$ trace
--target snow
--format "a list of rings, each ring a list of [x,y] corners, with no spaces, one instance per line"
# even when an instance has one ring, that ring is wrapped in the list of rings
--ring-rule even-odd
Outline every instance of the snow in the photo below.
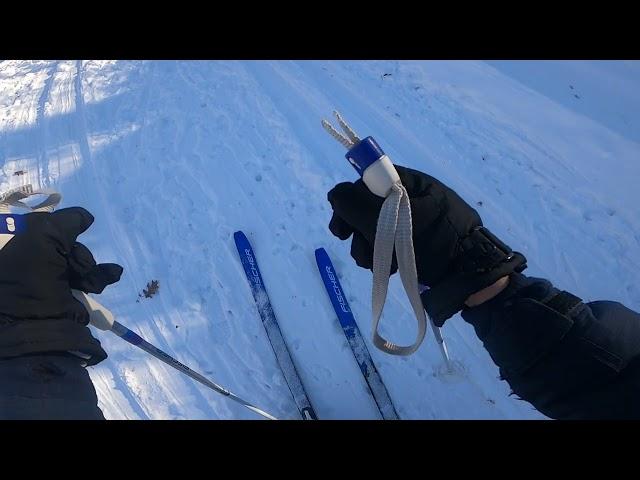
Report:
[[[97,217],[94,226],[80,238],[101,262],[118,262],[126,268],[121,281],[98,296],[120,322],[193,369],[279,418],[298,419],[296,406],[280,372],[235,250],[232,232],[243,229],[251,241],[285,340],[318,416],[325,419],[372,419],[380,418],[331,306],[315,264],[314,249],[323,245],[330,254],[363,336],[370,340],[370,272],[357,268],[349,255],[349,245],[333,237],[327,229],[331,211],[325,195],[334,184],[357,178],[342,149],[319,124],[336,107],[361,136],[373,135],[396,163],[428,172],[451,186],[480,212],[486,225],[529,260],[528,274],[545,277],[586,300],[611,299],[640,310],[640,205],[637,188],[640,172],[640,62],[325,61],[144,61],[3,61],[0,66],[0,192],[26,181],[63,192],[63,206],[82,205]],[[402,419],[544,419],[527,403],[514,398],[469,325],[457,316],[446,323],[442,331],[459,373],[444,375],[441,355],[431,332],[418,352],[406,358],[391,357],[370,346],[371,354]],[[95,332],[109,353],[108,359],[90,370],[105,416],[110,419],[256,419],[260,417],[195,382],[111,334]],[[397,343],[410,343],[415,337],[413,314],[397,277],[392,278],[381,334]],[[150,299],[137,296],[151,279],[159,280],[160,292]]]

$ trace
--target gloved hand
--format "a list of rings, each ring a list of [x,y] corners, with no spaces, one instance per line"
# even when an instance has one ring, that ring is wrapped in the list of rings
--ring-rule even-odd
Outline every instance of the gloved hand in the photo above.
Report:
[[[523,271],[527,261],[521,253],[513,252],[482,226],[479,214],[451,189],[433,177],[412,169],[395,166],[409,195],[412,212],[413,238],[419,284],[430,287],[422,295],[423,304],[436,325],[442,326],[446,320],[464,307],[465,300],[472,294],[492,284],[502,277],[514,271]],[[361,179],[354,183],[346,182],[336,185],[327,195],[333,209],[333,215],[329,225],[330,232],[342,240],[347,240],[352,234],[351,255],[360,267],[371,269],[373,261],[373,249],[378,216],[384,199],[371,193]],[[397,270],[394,252],[392,275]]]
[[[21,232],[17,232],[0,251],[0,313],[15,318],[29,319],[71,317],[87,325],[88,317],[84,308],[72,295],[71,289],[100,294],[106,286],[119,280],[123,270],[121,266],[109,263],[97,264],[88,248],[75,239],[93,223],[94,218],[85,208],[73,207],[58,210],[53,213],[36,212],[23,215],[21,219],[23,227]]]

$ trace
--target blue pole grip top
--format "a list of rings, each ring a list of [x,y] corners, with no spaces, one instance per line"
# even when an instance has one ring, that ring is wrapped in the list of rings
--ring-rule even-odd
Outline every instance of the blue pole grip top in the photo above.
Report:
[[[383,156],[384,152],[374,139],[373,137],[369,136],[363,139],[349,150],[345,156],[362,178],[365,170]]]
[[[0,214],[0,234],[18,234],[23,232],[24,228],[24,220],[23,215],[19,214]]]

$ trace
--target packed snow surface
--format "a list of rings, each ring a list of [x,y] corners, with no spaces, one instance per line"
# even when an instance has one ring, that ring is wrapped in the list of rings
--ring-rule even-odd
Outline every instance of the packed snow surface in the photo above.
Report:
[[[398,412],[403,419],[543,419],[529,404],[513,396],[470,326],[457,315],[446,323],[442,331],[457,369],[448,375],[431,332],[420,350],[410,357],[388,356],[371,346],[370,304],[371,272],[358,268],[349,256],[349,244],[332,237],[327,228],[331,213],[325,194],[338,182],[356,180],[356,173],[344,158],[344,149],[326,134],[319,123],[337,108],[361,136],[373,135],[395,163],[422,170],[446,182],[479,211],[486,225],[509,245],[527,255],[529,275],[545,277],[586,300],[609,299],[640,309],[640,194],[640,62],[585,61],[555,62],[409,61],[3,61],[0,66],[0,191],[26,183],[62,192],[63,206],[81,205],[93,213],[97,221],[79,240],[90,247],[98,261],[119,263],[125,268],[122,280],[97,298],[124,324],[183,363],[283,420],[300,418],[259,317],[233,241],[233,231],[243,230],[251,241],[279,324],[315,410],[321,419],[375,419],[380,417],[333,311],[315,264],[314,249],[323,246],[332,258],[349,303]],[[109,333],[95,331],[110,357],[89,371],[108,419],[252,419],[260,417],[197,383]],[[382,323],[382,335],[398,343],[410,343],[415,337],[415,320],[398,278],[393,277]],[[159,281],[159,292],[148,299],[141,292],[151,280]]]

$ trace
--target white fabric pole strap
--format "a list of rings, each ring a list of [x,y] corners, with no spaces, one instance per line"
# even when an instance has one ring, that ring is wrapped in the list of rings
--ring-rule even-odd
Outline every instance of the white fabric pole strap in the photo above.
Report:
[[[52,212],[61,201],[62,197],[59,193],[49,189],[35,190],[34,191],[31,184],[27,184],[6,192],[0,196],[0,213],[12,213],[13,207],[20,209],[24,209],[31,212]],[[47,197],[41,202],[35,206],[31,206],[21,201],[36,195],[46,195]]]
[[[412,237],[412,223],[409,196],[389,158],[384,153],[372,137],[361,140],[336,111],[334,113],[340,126],[345,132],[346,136],[342,135],[326,120],[322,120],[323,127],[338,141],[349,150],[346,157],[362,177],[363,181],[372,193],[385,198],[378,219],[374,246],[373,267],[372,308],[373,342],[376,347],[389,354],[406,356],[415,352],[424,340],[427,322],[426,315],[419,292]],[[401,346],[387,340],[380,335],[378,329],[387,294],[394,247],[400,276],[405,290],[415,314],[418,330],[415,342],[411,345]]]
[[[62,198],[60,194],[51,190],[38,190],[34,191],[31,184],[26,184],[21,186],[0,194],[0,215],[2,215],[0,229],[0,249],[4,248],[19,230],[22,223],[19,218],[21,214],[33,212],[52,212],[60,202]],[[35,206],[31,206],[21,201],[22,200],[35,195],[47,195],[47,198]]]
[[[411,213],[408,193],[402,184],[395,184],[390,195],[384,201],[379,215],[374,246],[372,300],[373,342],[375,346],[387,353],[405,356],[414,353],[421,344],[426,334],[426,317],[424,308],[419,294],[412,236]],[[418,327],[418,331],[415,342],[409,346],[401,346],[384,339],[378,332],[379,324],[387,294],[390,273],[394,246],[398,265],[398,270],[406,293],[414,311]]]

